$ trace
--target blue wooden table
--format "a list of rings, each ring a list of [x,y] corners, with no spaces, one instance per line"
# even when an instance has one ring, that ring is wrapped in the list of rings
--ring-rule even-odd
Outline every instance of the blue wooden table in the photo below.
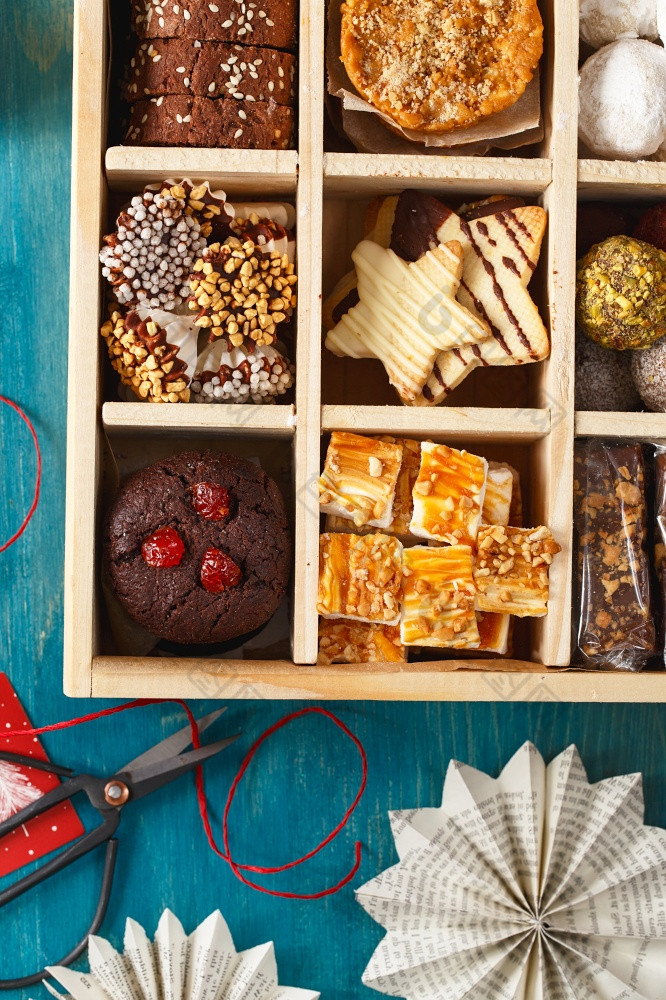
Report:
[[[3,305],[0,335],[0,392],[23,404],[36,424],[44,455],[43,491],[39,508],[26,534],[0,558],[0,666],[9,674],[36,725],[64,718],[105,704],[70,702],[61,695],[62,581],[65,447],[72,0],[4,0],[1,6],[0,201],[0,286]],[[369,788],[351,824],[334,845],[296,872],[264,880],[277,889],[312,892],[337,881],[350,868],[356,838],[365,846],[356,886],[395,860],[387,818],[387,809],[438,804],[446,763],[453,756],[495,773],[522,741],[530,737],[548,758],[575,740],[593,779],[634,769],[644,772],[647,822],[666,826],[666,707],[549,704],[455,705],[359,703],[331,706],[364,742],[369,758]],[[208,847],[199,821],[192,779],[187,778],[126,811],[121,824],[119,862],[105,933],[119,945],[126,915],[135,916],[151,933],[164,906],[172,907],[189,931],[216,906],[223,909],[239,948],[274,939],[282,982],[320,989],[325,1000],[354,1000],[378,995],[360,985],[361,972],[382,932],[354,901],[352,885],[322,901],[291,901],[260,895],[240,884]],[[253,763],[231,813],[231,840],[237,860],[277,865],[309,849],[337,822],[354,793],[360,775],[355,752],[328,721],[311,716],[280,732]],[[0,976],[16,975],[65,951],[88,924],[100,869],[99,858],[50,884],[47,891],[0,911]],[[177,707],[150,707],[45,739],[51,757],[77,767],[103,771],[112,769],[183,722]],[[28,432],[13,412],[0,406],[0,539],[14,531],[31,499],[35,464]],[[208,769],[208,784],[216,833],[228,785],[250,743],[294,704],[239,702],[231,705],[220,731],[243,730],[243,737]],[[45,998],[42,986],[22,995]]]

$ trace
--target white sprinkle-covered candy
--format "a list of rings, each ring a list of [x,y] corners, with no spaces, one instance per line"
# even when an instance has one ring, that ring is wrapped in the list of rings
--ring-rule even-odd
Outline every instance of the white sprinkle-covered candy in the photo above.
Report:
[[[185,215],[186,201],[165,190],[157,192],[145,191],[143,196],[134,196],[129,206],[117,221],[117,232],[104,238],[107,245],[100,252],[103,274],[113,286],[119,303],[124,304],[140,303],[148,308],[160,308],[172,310],[183,304],[189,294],[189,268],[192,258],[198,256],[206,245],[199,220],[193,215]],[[129,269],[124,266],[129,258],[133,263]],[[133,278],[130,286],[125,278]]]
[[[666,137],[666,51],[659,46],[643,39],[621,39],[603,48],[591,56],[582,67],[579,79],[579,138],[594,154],[611,159],[634,160],[648,157],[657,151]]]
[[[294,367],[288,359],[272,346],[256,348],[252,354],[242,347],[227,351],[220,340],[207,346],[197,359],[196,373],[191,384],[191,400],[195,402],[260,403],[272,403],[292,387],[294,379]]]

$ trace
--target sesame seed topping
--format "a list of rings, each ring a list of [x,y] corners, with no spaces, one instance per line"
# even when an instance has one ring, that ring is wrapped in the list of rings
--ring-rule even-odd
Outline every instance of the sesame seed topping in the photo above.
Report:
[[[234,134],[234,138],[236,139],[240,138],[243,133],[243,132],[242,128],[238,128]]]

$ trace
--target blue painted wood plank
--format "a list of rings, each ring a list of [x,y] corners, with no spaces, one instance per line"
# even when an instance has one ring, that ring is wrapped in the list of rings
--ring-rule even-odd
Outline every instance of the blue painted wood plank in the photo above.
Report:
[[[72,0],[5,0],[0,16],[1,56],[0,167],[5,196],[0,203],[0,290],[5,304],[0,342],[0,390],[24,405],[36,422],[44,455],[44,482],[41,505],[26,535],[0,558],[0,635],[3,663],[36,723],[44,723],[104,704],[69,702],[61,693],[62,593],[67,319],[71,37]],[[363,860],[356,886],[396,860],[386,815],[389,808],[438,804],[447,761],[453,756],[495,774],[523,739],[532,738],[548,758],[575,740],[593,779],[634,769],[644,772],[647,823],[666,825],[666,708],[661,706],[589,706],[558,704],[455,705],[360,703],[331,706],[365,743],[369,761],[368,789],[359,810],[339,840],[299,870],[263,880],[277,889],[312,892],[337,881],[352,863],[354,840],[363,842]],[[151,933],[163,906],[171,906],[190,930],[215,906],[224,910],[239,948],[273,938],[283,982],[320,988],[325,1000],[361,1000],[375,995],[360,985],[360,974],[382,932],[354,902],[352,885],[333,897],[315,901],[289,901],[261,895],[243,886],[208,848],[197,812],[193,783],[189,777],[126,811],[119,832],[119,862],[105,933],[119,945],[126,915],[135,916]],[[329,722],[311,716],[280,732],[251,766],[231,812],[231,841],[236,860],[267,864],[282,863],[312,847],[337,822],[354,793],[360,772],[355,754]],[[0,975],[18,974],[67,950],[89,921],[101,859],[96,858],[34,896],[0,911]],[[151,708],[50,737],[45,741],[53,758],[89,770],[111,770],[182,723],[177,707]],[[27,433],[13,413],[0,407],[0,537],[11,535],[31,497],[35,462]],[[232,704],[219,730],[243,730],[243,738],[207,769],[214,828],[221,839],[220,818],[230,780],[252,741],[294,704],[241,702]],[[39,987],[21,996],[46,996]]]

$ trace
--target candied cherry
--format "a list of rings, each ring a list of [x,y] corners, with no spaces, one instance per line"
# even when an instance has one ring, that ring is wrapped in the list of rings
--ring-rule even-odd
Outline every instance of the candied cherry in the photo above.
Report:
[[[229,556],[219,549],[210,546],[205,552],[202,559],[200,575],[202,585],[209,593],[220,593],[239,584],[241,577],[241,570]]]
[[[143,540],[141,548],[143,558],[147,565],[157,568],[168,568],[180,564],[185,550],[185,546],[177,531],[168,525],[159,528]]]
[[[214,521],[221,520],[229,516],[230,504],[229,492],[221,485],[209,482],[199,482],[188,489],[192,496],[192,504],[194,508],[203,518]]]

